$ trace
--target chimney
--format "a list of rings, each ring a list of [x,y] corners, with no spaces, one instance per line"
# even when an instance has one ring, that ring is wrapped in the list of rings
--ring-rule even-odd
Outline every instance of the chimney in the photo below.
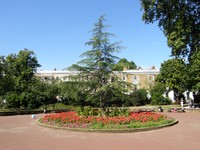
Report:
[[[153,70],[155,70],[156,69],[154,65],[150,68]]]

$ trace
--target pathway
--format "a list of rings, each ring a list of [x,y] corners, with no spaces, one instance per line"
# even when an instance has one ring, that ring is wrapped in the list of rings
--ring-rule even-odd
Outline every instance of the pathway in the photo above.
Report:
[[[132,133],[121,133],[117,134],[105,133],[87,133],[73,132],[58,130],[51,129],[38,126],[35,122],[35,119],[32,119],[30,115],[0,117],[0,150],[200,150],[200,113],[169,113],[169,115],[179,120],[178,124],[174,126],[152,131]],[[41,117],[44,115],[41,114],[36,117]]]

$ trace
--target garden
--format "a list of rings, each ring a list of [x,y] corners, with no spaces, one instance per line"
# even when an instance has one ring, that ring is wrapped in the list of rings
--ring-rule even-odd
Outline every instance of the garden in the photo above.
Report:
[[[88,109],[88,107],[84,107],[82,111],[72,111],[59,113],[49,114],[46,115],[42,118],[38,120],[37,121],[38,124],[42,126],[59,129],[70,130],[74,131],[95,132],[116,132],[114,133],[123,132],[131,132],[144,131],[156,129],[164,127],[173,125],[177,123],[177,120],[176,120],[165,115],[160,113],[152,112],[129,112],[129,110],[125,108],[113,108],[109,109],[109,114],[104,115],[98,111],[95,112],[94,109]]]

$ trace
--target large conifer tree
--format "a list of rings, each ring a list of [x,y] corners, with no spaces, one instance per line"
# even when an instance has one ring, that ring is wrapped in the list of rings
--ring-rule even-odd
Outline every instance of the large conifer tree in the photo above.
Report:
[[[118,57],[114,56],[114,53],[119,51],[119,50],[123,48],[120,44],[120,42],[111,43],[110,38],[110,37],[115,36],[105,30],[109,27],[109,25],[105,25],[106,19],[102,15],[98,20],[98,22],[94,24],[94,28],[92,31],[92,37],[87,43],[86,41],[86,45],[91,46],[91,49],[83,53],[83,54],[80,56],[84,58],[76,64],[70,67],[74,69],[80,71],[79,78],[79,83],[81,78],[85,85],[85,88],[83,92],[88,92],[87,97],[88,100],[92,100],[93,101],[98,99],[100,106],[104,111],[107,104],[107,100],[111,98],[112,96],[116,95],[118,91],[123,89],[121,85],[118,83],[120,83],[115,75],[113,74],[112,69],[113,64],[115,63],[118,58]]]

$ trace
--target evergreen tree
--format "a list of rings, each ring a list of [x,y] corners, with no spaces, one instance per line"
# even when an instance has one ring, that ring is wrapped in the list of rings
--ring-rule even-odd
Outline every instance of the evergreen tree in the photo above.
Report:
[[[92,101],[96,99],[98,99],[100,104],[100,109],[101,107],[103,111],[107,105],[107,100],[111,99],[112,93],[113,92],[114,94],[115,89],[123,89],[123,85],[119,84],[118,79],[112,71],[112,67],[118,58],[112,54],[118,51],[123,48],[120,44],[120,42],[111,43],[110,38],[111,37],[115,35],[105,31],[109,27],[109,25],[105,25],[106,19],[102,15],[98,20],[98,22],[94,24],[94,29],[91,31],[93,32],[92,37],[87,43],[86,41],[86,45],[91,46],[91,49],[85,52],[80,56],[85,58],[76,64],[71,66],[71,70],[72,68],[79,71],[80,71],[79,80],[84,79],[81,81],[85,83],[85,87],[83,91],[88,93],[87,100],[91,100]]]

